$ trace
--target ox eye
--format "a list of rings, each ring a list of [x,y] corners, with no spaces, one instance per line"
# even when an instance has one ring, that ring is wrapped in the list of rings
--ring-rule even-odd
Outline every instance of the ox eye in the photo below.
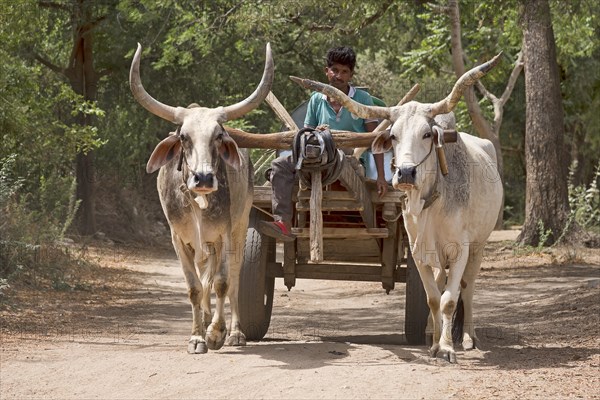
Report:
[[[424,139],[430,138],[432,135],[431,131],[428,131],[424,133],[423,138]]]
[[[189,136],[187,134],[183,133],[181,133],[180,136],[180,140],[183,142],[187,142],[189,140]]]

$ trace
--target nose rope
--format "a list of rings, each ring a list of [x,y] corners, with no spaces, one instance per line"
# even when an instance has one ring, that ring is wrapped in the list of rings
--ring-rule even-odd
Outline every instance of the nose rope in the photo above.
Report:
[[[197,173],[189,164],[186,157],[182,146],[180,157],[177,170],[180,172],[182,172],[181,177],[182,175],[182,180],[184,184],[187,184],[186,175],[187,175],[191,174],[192,175],[196,175]],[[182,171],[182,166],[184,162],[187,169],[187,173],[186,172]],[[218,168],[218,159],[217,162],[217,167],[215,168]]]
[[[202,214],[201,210],[206,208],[208,205],[205,195],[195,196],[188,187],[185,177],[186,173],[182,171],[182,165],[185,158],[185,164],[188,172],[194,173],[188,163],[183,150],[183,146],[182,146],[180,158],[178,166],[178,171],[182,172],[181,176],[182,178],[182,183],[179,188],[184,195],[188,197],[190,206],[194,215],[196,224],[196,228],[198,239],[201,244],[201,250],[204,254],[205,257],[209,256],[208,248],[204,244],[202,236]],[[193,204],[195,202],[200,209],[200,214]]]
[[[425,202],[422,209],[424,210],[430,207],[440,196],[440,194],[437,188],[439,180],[439,172],[436,167],[435,174],[436,174],[434,183],[430,193],[425,199]],[[418,164],[414,165],[415,171],[418,166],[424,163],[427,159],[432,153],[434,145],[433,138],[430,149],[426,156],[421,160]],[[391,162],[392,167],[397,171],[400,169],[394,164],[394,157]]]
[[[415,170],[418,166],[419,166],[425,162],[432,153],[433,149],[433,139],[431,144],[430,149],[426,156],[418,163],[414,165]],[[395,163],[395,157],[393,157],[391,161],[391,167],[397,170],[399,170],[399,168]]]
[[[189,174],[196,175],[196,171],[192,169],[188,162],[184,152],[183,145],[182,145],[180,157],[177,170],[181,173],[182,182],[179,187],[180,191],[189,197],[191,201],[195,201],[202,210],[208,207],[208,201],[205,194],[198,195],[195,195],[188,187],[186,176],[189,176]],[[197,221],[200,221],[200,217],[196,214],[196,211],[192,204],[192,208],[196,216]],[[183,171],[182,167],[184,162],[185,162],[186,170],[188,171]],[[199,225],[197,229],[200,229]]]

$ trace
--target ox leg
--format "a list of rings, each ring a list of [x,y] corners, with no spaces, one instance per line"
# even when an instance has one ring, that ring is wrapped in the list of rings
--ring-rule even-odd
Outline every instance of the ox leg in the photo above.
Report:
[[[199,354],[206,353],[208,350],[204,339],[205,329],[202,323],[201,314],[201,300],[203,293],[203,288],[196,272],[194,261],[194,250],[184,243],[175,235],[173,235],[172,241],[182,266],[184,275],[188,288],[188,295],[192,308],[193,316],[191,336],[188,343],[188,353],[193,354]]]
[[[213,286],[216,296],[215,314],[213,316],[211,324],[207,328],[205,337],[208,348],[212,350],[217,350],[221,348],[225,342],[227,330],[224,315],[224,303],[228,288],[226,259],[222,255],[223,247],[223,243],[214,243],[214,257],[211,257],[210,270],[214,271],[213,280]]]
[[[242,346],[246,345],[246,338],[241,329],[239,317],[238,295],[239,291],[239,285],[241,266],[243,259],[243,253],[245,241],[246,230],[243,230],[243,237],[239,234],[240,237],[233,241],[233,249],[230,250],[228,255],[229,273],[229,288],[228,295],[231,312],[231,316],[230,331],[226,343],[227,346]]]
[[[427,297],[427,301],[430,311],[430,316],[428,322],[428,326],[431,321],[433,329],[433,335],[432,346],[430,350],[430,355],[435,356],[439,348],[439,344],[441,332],[442,320],[440,305],[441,292],[438,288],[434,274],[433,269],[420,261],[415,260]]]
[[[197,263],[198,270],[203,278],[202,280],[202,284],[205,289],[203,292],[201,303],[202,307],[202,320],[205,330],[208,328],[212,320],[211,301],[211,291],[210,289],[211,285],[209,273],[210,266],[207,258],[198,262]]]
[[[464,273],[469,254],[469,249],[467,245],[466,248],[462,248],[455,256],[455,262],[450,264],[450,266],[445,290],[441,297],[440,306],[442,313],[442,329],[440,341],[439,355],[452,363],[456,363],[456,356],[453,345],[452,332],[453,317],[460,293],[460,283]]]
[[[481,251],[478,252],[470,256],[467,266],[463,275],[463,279],[467,286],[462,291],[462,296],[464,307],[464,328],[462,342],[463,350],[472,350],[479,346],[478,340],[475,334],[473,319],[473,299],[475,287],[475,281],[481,267],[481,263],[483,255]]]
[[[435,280],[440,296],[444,289],[446,281],[446,272],[445,268],[435,268],[434,271]],[[434,329],[434,321],[433,314],[434,313],[430,312],[426,329],[427,338],[428,344],[433,345]],[[441,325],[441,313],[438,322],[438,329],[437,338],[435,342],[436,343],[440,342],[439,341]]]

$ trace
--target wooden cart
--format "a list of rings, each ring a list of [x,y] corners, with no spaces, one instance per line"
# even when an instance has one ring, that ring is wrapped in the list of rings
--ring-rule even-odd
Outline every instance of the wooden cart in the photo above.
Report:
[[[283,261],[276,261],[276,240],[260,233],[258,227],[260,220],[271,220],[271,186],[254,187],[254,198],[246,240],[239,290],[239,304],[242,329],[248,340],[260,340],[267,334],[270,323],[273,302],[275,278],[282,278],[289,291],[296,283],[296,279],[314,279],[381,282],[383,288],[387,293],[394,288],[396,282],[406,283],[405,336],[409,344],[424,344],[427,321],[429,311],[421,280],[411,255],[401,213],[402,193],[390,189],[386,195],[379,199],[375,181],[367,179],[357,159],[347,155],[342,163],[337,181],[323,188],[320,174],[311,169],[309,187],[298,187],[294,190],[295,226],[292,230],[298,239],[283,244]],[[271,92],[266,100],[287,127],[293,131],[297,130],[296,123]],[[416,84],[398,104],[402,104],[414,98],[419,89]],[[384,129],[390,121],[383,121],[376,130]],[[272,137],[272,147],[278,141],[277,137]],[[301,170],[304,175],[308,172]]]
[[[394,288],[396,282],[406,283],[405,335],[409,344],[424,344],[428,313],[425,295],[419,275],[411,256],[401,214],[401,192],[390,191],[382,198],[378,198],[375,182],[364,178],[355,168],[356,159],[348,155],[338,182],[321,189],[320,180],[313,176],[312,189],[300,187],[295,198],[296,226],[293,230],[298,239],[283,244],[283,262],[276,261],[276,240],[259,232],[258,222],[272,218],[260,210],[271,211],[271,186],[254,187],[254,207],[251,213],[240,280],[239,303],[242,328],[248,340],[261,340],[268,331],[272,310],[275,278],[283,278],[285,285],[290,289],[295,286],[297,279],[315,279],[381,282],[387,293]]]

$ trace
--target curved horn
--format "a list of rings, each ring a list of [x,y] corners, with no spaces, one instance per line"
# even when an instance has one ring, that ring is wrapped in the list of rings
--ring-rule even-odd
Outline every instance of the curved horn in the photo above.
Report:
[[[146,109],[152,113],[164,119],[177,124],[181,124],[181,113],[178,107],[173,107],[162,103],[156,100],[147,93],[141,82],[139,70],[142,48],[139,42],[131,65],[129,78],[130,84],[130,88],[136,101]]]
[[[439,114],[445,114],[451,112],[455,107],[463,93],[466,89],[486,74],[499,63],[502,52],[501,52],[489,61],[479,66],[473,68],[462,75],[455,84],[450,94],[444,99],[431,105],[431,115],[432,117]]]
[[[390,119],[390,110],[388,107],[370,106],[361,104],[353,100],[340,90],[329,85],[307,79],[290,76],[289,78],[296,83],[308,89],[318,91],[337,101],[352,113],[361,118],[377,118]]]
[[[267,96],[271,89],[274,75],[274,65],[272,56],[270,43],[267,43],[266,50],[266,58],[264,70],[262,78],[258,86],[252,94],[244,100],[232,105],[224,107],[225,117],[227,121],[239,118],[256,108]]]

